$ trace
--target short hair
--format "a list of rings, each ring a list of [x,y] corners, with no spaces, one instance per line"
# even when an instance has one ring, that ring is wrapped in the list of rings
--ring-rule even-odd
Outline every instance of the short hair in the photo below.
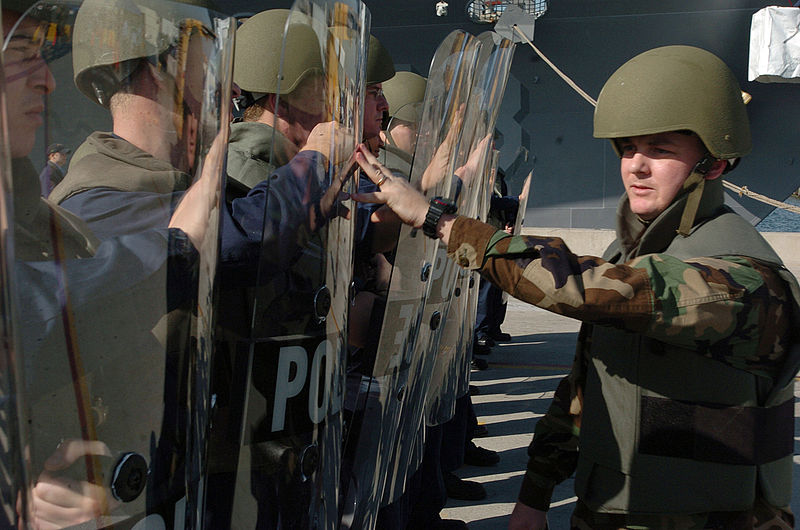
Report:
[[[148,61],[142,58],[130,60],[138,62],[131,68],[131,73],[116,85],[116,89],[109,99],[109,109],[113,117],[116,113],[124,111],[128,104],[132,100],[131,96],[135,93],[134,87],[139,77],[145,72]]]
[[[259,120],[266,110],[271,110],[269,106],[268,94],[254,101],[250,106],[248,106],[245,110],[242,116],[243,121],[248,122],[254,122]]]

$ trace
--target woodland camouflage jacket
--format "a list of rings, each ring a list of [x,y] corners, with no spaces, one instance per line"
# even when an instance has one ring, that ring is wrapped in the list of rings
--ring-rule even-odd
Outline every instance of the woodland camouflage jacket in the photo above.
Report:
[[[786,284],[777,274],[776,265],[737,255],[683,259],[661,253],[675,236],[675,230],[660,230],[668,234],[651,249],[642,234],[654,229],[630,218],[624,199],[620,207],[617,245],[621,251],[616,263],[597,257],[575,255],[559,237],[510,236],[487,225],[466,218],[458,218],[451,231],[448,252],[462,267],[474,269],[517,298],[548,310],[584,321],[572,373],[561,382],[547,415],[537,423],[535,441],[529,449],[530,460],[520,495],[520,502],[547,511],[554,486],[575,472],[582,405],[582,366],[590,349],[591,325],[610,326],[642,334],[653,339],[681,347],[698,349],[698,353],[735,367],[772,380],[780,370],[789,347],[792,309],[792,299]],[[720,198],[711,202],[707,216],[721,207]],[[661,216],[670,218],[669,210]]]

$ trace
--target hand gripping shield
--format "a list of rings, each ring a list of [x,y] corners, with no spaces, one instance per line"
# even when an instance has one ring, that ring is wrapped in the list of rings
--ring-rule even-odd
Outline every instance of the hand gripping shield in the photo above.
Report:
[[[150,525],[173,528],[197,527],[210,404],[208,391],[213,285],[217,264],[218,216],[227,128],[233,20],[202,7],[176,2],[87,0],[83,2],[34,3],[25,13],[14,11],[3,45],[10,122],[18,127],[10,146],[15,213],[13,217],[16,333],[15,350],[25,375],[19,386],[26,402],[21,412],[28,428],[14,441],[30,453],[30,479],[22,515],[30,525]],[[100,132],[115,127],[106,105],[134,118],[116,135]],[[56,503],[32,486],[45,481],[64,499]]]
[[[351,156],[361,135],[366,40],[369,34],[369,12],[360,1],[299,0],[286,17],[282,49],[261,51],[280,54],[281,72],[276,93],[263,96],[263,105],[274,118],[270,133],[272,152],[247,162],[277,167],[274,171],[264,169],[247,195],[232,202],[233,219],[248,235],[241,248],[227,246],[223,237],[223,254],[237,256],[236,273],[223,280],[223,303],[232,310],[220,322],[220,351],[229,366],[220,363],[217,395],[221,401],[220,429],[211,443],[220,450],[210,456],[214,469],[209,488],[209,525],[216,527],[335,528],[338,522],[338,493],[342,438],[342,408],[347,315],[351,278],[354,228],[339,195],[350,190]],[[298,70],[294,60],[313,54],[316,67],[305,69],[302,77],[282,73]],[[273,163],[287,148],[291,151],[288,162]],[[297,85],[285,90],[279,81],[292,77]],[[299,43],[312,49],[293,49]],[[255,242],[255,254],[247,249]]]
[[[513,43],[493,32],[485,32],[477,37],[482,44],[476,75],[470,95],[469,109],[473,111],[468,117],[469,126],[464,130],[472,132],[471,138],[465,138],[459,153],[456,173],[460,178],[455,191],[459,191],[460,206],[459,211],[466,216],[485,219],[479,216],[479,204],[480,193],[490,174],[489,170],[492,150],[490,139],[493,133],[509,73],[514,51]],[[448,312],[440,337],[430,343],[430,357],[435,359],[432,380],[426,400],[427,420],[428,425],[441,425],[453,417],[456,399],[464,395],[461,389],[468,386],[468,374],[457,368],[469,364],[470,346],[474,321],[466,322],[469,312],[468,294],[475,281],[468,272],[462,270],[452,261],[443,256],[443,265],[455,279],[455,285],[450,287],[452,295]]]
[[[417,383],[413,367],[420,362],[414,357],[417,341],[427,341],[427,337],[439,324],[440,314],[423,315],[438,241],[426,237],[419,231],[402,226],[397,244],[379,340],[361,380],[353,421],[346,442],[346,454],[349,467],[348,476],[344,476],[347,502],[343,524],[350,528],[373,528],[385,488],[402,491],[403,484],[394,485],[393,454],[399,438],[404,445],[416,439],[418,429],[412,426],[407,433],[405,425],[398,431],[402,407],[418,392],[412,388]],[[429,198],[444,193],[450,186],[454,154],[463,125],[463,114],[477,52],[477,43],[473,37],[460,30],[450,34],[437,49],[431,65],[411,172],[411,182],[418,182]]]

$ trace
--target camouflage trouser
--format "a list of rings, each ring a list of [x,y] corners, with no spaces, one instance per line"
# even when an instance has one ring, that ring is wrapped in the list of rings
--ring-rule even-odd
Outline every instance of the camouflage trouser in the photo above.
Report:
[[[759,499],[751,510],[740,512],[718,512],[688,515],[658,515],[636,516],[620,514],[604,514],[593,512],[579,500],[571,519],[571,530],[617,530],[624,529],[657,530],[698,530],[703,529],[726,530],[792,530],[794,526],[794,517],[789,507],[776,508]]]

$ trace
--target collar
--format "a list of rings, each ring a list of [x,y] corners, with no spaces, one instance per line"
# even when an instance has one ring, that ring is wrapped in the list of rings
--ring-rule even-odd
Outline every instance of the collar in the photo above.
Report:
[[[298,152],[297,146],[282,134],[271,126],[260,122],[240,122],[231,124],[229,143],[239,151],[245,152],[251,157],[271,161],[273,166],[279,167],[288,163]]]
[[[622,261],[626,261],[636,256],[663,251],[676,236],[684,218],[687,205],[695,210],[687,234],[705,220],[713,216],[724,204],[724,192],[722,178],[711,180],[703,180],[703,186],[685,185],[683,191],[666,210],[650,223],[644,222],[630,210],[627,194],[623,193],[617,209],[617,238],[620,244],[622,253]],[[696,205],[689,204],[696,199]]]

